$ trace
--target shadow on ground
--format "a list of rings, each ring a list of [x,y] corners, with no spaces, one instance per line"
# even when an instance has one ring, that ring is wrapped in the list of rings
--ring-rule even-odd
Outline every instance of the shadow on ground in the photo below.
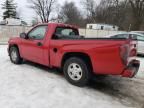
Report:
[[[119,100],[122,104],[127,106],[129,107],[136,106],[136,108],[144,108],[144,81],[141,82],[133,80],[133,79],[117,77],[113,76],[95,76],[90,82],[86,88],[94,90],[101,92],[106,95],[110,96],[115,99]],[[28,61],[24,61],[24,63],[42,70],[45,72],[49,72],[56,75],[63,76],[63,73],[59,70],[55,68],[51,69],[45,66],[44,66],[34,63]],[[140,107],[137,107],[138,106]]]

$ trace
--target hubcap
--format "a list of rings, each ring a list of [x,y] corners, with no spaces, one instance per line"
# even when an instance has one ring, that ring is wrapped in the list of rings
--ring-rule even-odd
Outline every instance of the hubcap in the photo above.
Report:
[[[79,64],[75,63],[73,63],[69,65],[68,70],[68,74],[71,79],[77,81],[81,79],[82,77],[82,69]]]
[[[17,60],[17,54],[15,50],[12,50],[11,55],[12,60],[15,61]]]

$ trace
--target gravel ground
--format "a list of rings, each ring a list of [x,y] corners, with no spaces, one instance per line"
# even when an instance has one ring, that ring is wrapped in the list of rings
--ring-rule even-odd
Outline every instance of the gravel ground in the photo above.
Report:
[[[88,107],[95,108],[144,108],[144,58],[138,58],[141,62],[141,66],[138,75],[133,79],[117,77],[107,76],[109,77],[96,77],[87,87],[81,88],[73,86],[67,82],[63,76],[63,74],[53,69],[48,69],[47,67],[41,66],[37,64],[26,62],[21,65],[15,65],[11,63],[7,54],[7,46],[1,45],[0,48],[0,108],[90,108]]]

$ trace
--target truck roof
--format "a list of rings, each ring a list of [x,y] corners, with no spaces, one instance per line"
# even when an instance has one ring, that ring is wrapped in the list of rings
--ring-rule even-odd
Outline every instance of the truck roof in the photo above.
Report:
[[[67,24],[61,23],[41,23],[36,26],[41,25],[50,25],[54,26],[67,27],[78,29],[80,27],[78,27],[74,25]]]

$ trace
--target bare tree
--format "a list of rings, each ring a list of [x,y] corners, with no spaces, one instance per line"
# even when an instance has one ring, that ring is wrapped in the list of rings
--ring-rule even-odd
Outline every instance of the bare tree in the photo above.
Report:
[[[86,12],[87,22],[96,22],[96,8],[97,6],[95,1],[93,0],[82,0],[81,2]]]
[[[113,23],[116,17],[118,16],[119,12],[119,0],[102,0],[100,4],[97,8],[98,11],[97,12],[98,16],[97,14],[98,17],[100,13],[101,17],[103,16],[104,20],[105,18],[105,23]]]
[[[100,4],[98,5],[96,9],[97,17],[97,22],[105,23],[109,23],[109,21],[110,15],[112,19],[112,16],[110,14],[112,13],[111,9],[112,11],[111,7],[111,3],[110,0],[101,0]]]
[[[31,4],[30,7],[31,8],[33,9],[40,18],[43,23],[45,22],[49,22],[50,14],[53,12],[55,4],[56,4],[56,0],[29,0]]]
[[[74,2],[68,2],[70,3],[66,2],[65,2],[63,6],[62,5],[61,10],[58,16],[60,20],[61,18],[61,22],[67,23],[70,24],[75,24],[81,26],[85,25],[84,24],[84,21],[82,16],[80,10],[76,7]]]
[[[107,23],[111,23],[113,24],[115,22],[121,22],[117,20],[121,19],[120,18],[121,13],[120,12],[121,7],[120,2],[120,0],[101,0],[100,4],[98,6],[94,0],[86,0],[82,1],[82,3],[84,8],[87,12],[87,17],[89,21],[87,22],[97,23],[95,22]]]
[[[133,30],[137,30],[140,29],[141,24],[144,22],[144,0],[129,0],[130,3],[132,8],[134,18],[135,22],[135,23],[132,27]]]
[[[99,23],[103,23],[116,25],[120,27],[122,30],[123,28],[123,24],[122,22],[124,21],[126,12],[126,4],[127,4],[126,0],[120,1],[122,0],[101,0],[100,4],[97,6],[96,11],[96,21]]]

